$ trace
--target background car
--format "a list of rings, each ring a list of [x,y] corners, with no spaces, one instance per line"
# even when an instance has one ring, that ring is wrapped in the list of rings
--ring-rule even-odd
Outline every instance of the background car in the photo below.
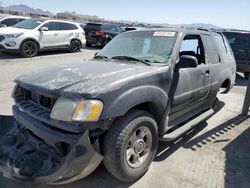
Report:
[[[89,47],[93,45],[99,46],[103,47],[104,46],[117,35],[124,31],[122,29],[120,26],[112,24],[94,23],[87,23],[87,24],[84,29],[86,34],[86,46]]]
[[[223,32],[223,34],[227,37],[234,53],[237,65],[237,71],[240,72],[244,73],[245,78],[249,78],[249,75],[247,71],[249,71],[250,69],[250,31],[231,30],[228,30]]]
[[[72,52],[79,52],[86,42],[84,30],[80,26],[80,25],[72,22],[62,21],[57,20],[35,19],[31,19],[20,22],[12,27],[2,28],[0,31],[0,51],[20,53],[24,57],[32,57],[36,56],[39,51],[51,50],[58,49],[68,49]]]
[[[29,19],[28,17],[14,16],[6,16],[8,17],[3,17],[1,18],[0,16],[0,28],[5,27],[9,27],[14,25],[22,21]]]

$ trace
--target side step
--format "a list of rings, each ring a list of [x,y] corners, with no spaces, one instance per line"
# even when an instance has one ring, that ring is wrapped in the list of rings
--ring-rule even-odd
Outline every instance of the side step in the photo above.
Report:
[[[196,126],[197,125],[203,121],[209,118],[213,115],[215,111],[212,109],[209,110],[203,113],[194,119],[185,124],[181,127],[170,133],[166,134],[159,138],[161,142],[162,141],[169,141],[174,140],[181,136],[181,135],[185,133]]]

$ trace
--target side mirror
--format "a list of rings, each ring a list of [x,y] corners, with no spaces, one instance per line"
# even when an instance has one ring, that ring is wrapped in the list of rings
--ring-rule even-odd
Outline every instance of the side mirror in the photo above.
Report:
[[[198,60],[195,56],[187,55],[182,55],[180,58],[179,62],[178,62],[177,66],[179,69],[182,68],[194,68],[198,66]]]
[[[41,31],[48,31],[48,28],[46,27],[42,27],[38,30]]]
[[[0,28],[6,27],[8,26],[4,24],[0,24]]]

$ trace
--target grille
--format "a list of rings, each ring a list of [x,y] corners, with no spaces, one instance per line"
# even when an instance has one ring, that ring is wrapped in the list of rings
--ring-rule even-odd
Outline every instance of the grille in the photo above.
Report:
[[[15,93],[15,98],[16,102],[30,102],[37,105],[47,109],[52,109],[57,99],[53,98],[39,94],[35,92],[28,90],[18,86]]]
[[[0,35],[0,42],[1,42],[6,38],[4,36]]]

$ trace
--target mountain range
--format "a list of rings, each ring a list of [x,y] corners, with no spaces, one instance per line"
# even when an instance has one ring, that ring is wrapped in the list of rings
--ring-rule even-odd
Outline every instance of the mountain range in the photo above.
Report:
[[[48,11],[46,11],[39,9],[35,9],[30,7],[26,5],[21,4],[19,5],[14,5],[6,7],[5,8],[6,10],[22,12],[29,13],[33,13],[43,15],[54,16],[54,14]],[[177,26],[181,26],[190,27],[199,28],[210,29],[212,28],[214,29],[218,29],[222,28],[215,25],[202,23],[194,23],[192,24],[188,24],[176,25]],[[160,24],[158,25],[167,26],[172,26],[174,25],[164,24]],[[133,23],[135,22],[127,21],[122,21],[125,22],[129,23]]]
[[[12,5],[4,8],[7,10],[12,11],[22,12],[29,13],[38,14],[42,15],[53,16],[54,14],[48,11],[46,11],[39,9],[35,9],[22,4],[18,5]]]

